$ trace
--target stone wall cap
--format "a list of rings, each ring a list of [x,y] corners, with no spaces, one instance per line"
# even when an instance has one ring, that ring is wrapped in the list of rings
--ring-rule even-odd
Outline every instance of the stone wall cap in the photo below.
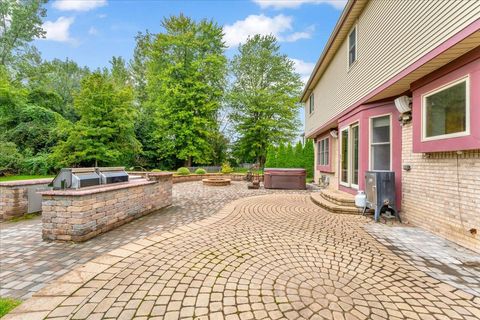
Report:
[[[167,176],[171,176],[174,174],[171,172],[147,172],[148,176],[158,177],[159,176],[164,176],[169,177]]]
[[[54,179],[52,178],[43,178],[39,179],[19,180],[10,181],[0,182],[0,186],[7,187],[14,187],[27,186],[41,184],[48,184]]]
[[[144,179],[136,179],[125,183],[120,183],[90,187],[78,189],[55,190],[43,191],[38,193],[44,196],[82,196],[100,193],[129,188],[134,187],[153,184],[158,183],[155,181],[151,181]]]

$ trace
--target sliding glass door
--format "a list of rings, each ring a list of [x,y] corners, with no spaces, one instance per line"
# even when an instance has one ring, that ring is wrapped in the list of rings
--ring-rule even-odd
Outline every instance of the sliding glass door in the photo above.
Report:
[[[359,126],[357,122],[341,130],[341,137],[340,141],[341,145],[341,169],[340,184],[349,187],[358,188],[359,180]]]

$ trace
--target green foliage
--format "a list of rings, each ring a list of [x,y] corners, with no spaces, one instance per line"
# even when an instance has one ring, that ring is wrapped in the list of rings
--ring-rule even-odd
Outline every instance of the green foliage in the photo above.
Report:
[[[26,173],[32,175],[46,175],[51,171],[54,166],[51,161],[49,153],[44,152],[42,153],[38,153],[33,156],[29,156],[24,159],[21,165],[21,172]]]
[[[190,174],[190,170],[188,168],[184,167],[181,167],[177,169],[177,174],[180,175],[188,175]]]
[[[115,56],[110,60],[111,68],[110,72],[113,83],[117,86],[117,87],[122,88],[131,84],[129,69],[128,71],[125,60],[121,57],[115,57]]]
[[[281,168],[285,168],[287,165],[288,160],[287,159],[287,152],[286,147],[284,144],[280,144],[276,158],[277,158],[277,167]]]
[[[266,160],[265,165],[265,167],[269,168],[273,168],[278,167],[277,162],[277,148],[272,145],[270,145],[267,150]]]
[[[308,177],[313,177],[314,173],[314,146],[313,141],[312,139],[308,139],[305,143],[305,145],[303,151],[303,165],[302,167],[306,169],[307,178]]]
[[[232,167],[231,168],[230,163],[226,162],[222,164],[221,173],[225,174],[229,174],[233,172],[234,171]]]
[[[266,36],[256,35],[247,40],[247,42],[239,47],[239,54],[235,55],[231,63],[233,82],[229,97],[230,103],[233,110],[231,116],[238,138],[234,146],[235,153],[244,161],[257,161],[263,168],[268,147],[274,143],[283,143],[292,139],[295,135],[298,125],[297,115],[300,107],[298,100],[302,84],[299,75],[295,72],[293,62],[285,55],[280,53],[280,48],[274,36]]]
[[[0,5],[0,65],[4,66],[8,64],[14,59],[14,55],[26,47],[28,43],[36,38],[44,38],[45,32],[42,28],[42,20],[46,15],[46,11],[43,7],[47,0],[29,0],[25,1],[11,0],[1,0]]]
[[[313,140],[308,139],[304,144],[297,142],[294,149],[290,143],[286,144],[282,144],[277,148],[270,146],[267,155],[267,159],[265,167],[290,168],[303,168],[306,170],[307,178],[313,177],[314,169],[314,157]]]
[[[68,130],[68,138],[54,147],[52,158],[55,162],[57,167],[74,166],[105,166],[131,163],[135,154],[140,151],[140,145],[135,136],[134,123],[136,116],[136,111],[133,105],[133,93],[131,87],[118,88],[112,79],[107,75],[96,72],[82,80],[82,88],[74,101],[75,109],[81,119]]]
[[[216,116],[220,106],[225,87],[226,65],[222,28],[214,22],[203,20],[198,23],[187,17],[180,15],[164,19],[162,25],[164,32],[152,36],[152,40],[147,53],[147,91],[149,103],[154,109],[154,119],[155,124],[151,144],[156,146],[156,154],[159,159],[173,158],[189,164],[193,162],[201,164],[211,162],[213,152],[211,142],[212,137],[218,130]]]
[[[158,169],[152,169],[151,172],[162,172],[162,170]]]
[[[7,314],[8,312],[12,310],[17,306],[21,304],[21,301],[19,300],[8,298],[0,298],[0,318]]]
[[[55,176],[51,175],[8,175],[6,176],[0,176],[0,182],[5,181],[11,181],[26,180],[35,179],[48,178],[52,178]]]
[[[18,172],[21,166],[23,159],[23,155],[19,152],[15,143],[2,141],[0,139],[0,172],[10,172],[14,173]]]
[[[195,174],[206,174],[207,172],[206,170],[202,168],[199,168],[195,170]]]
[[[64,61],[57,59],[40,63],[38,66],[33,68],[27,76],[28,86],[32,91],[42,91],[44,95],[54,93],[60,97],[62,102],[60,106],[56,106],[55,98],[51,96],[48,97],[49,105],[39,104],[61,114],[63,117],[72,121],[76,121],[78,117],[75,113],[73,105],[74,96],[80,91],[82,79],[90,74],[89,68],[81,67],[74,61],[67,59]],[[32,99],[38,98],[35,95]]]

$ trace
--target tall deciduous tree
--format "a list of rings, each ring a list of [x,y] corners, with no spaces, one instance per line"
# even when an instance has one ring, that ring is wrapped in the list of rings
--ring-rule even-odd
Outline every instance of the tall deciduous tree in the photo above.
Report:
[[[29,42],[36,38],[44,37],[45,33],[41,26],[42,24],[42,18],[46,16],[46,10],[42,7],[48,0],[0,0],[0,65],[6,65],[11,62],[15,54],[27,47]]]
[[[136,152],[140,152],[140,143],[135,139],[134,122],[136,115],[136,111],[133,105],[133,93],[131,87],[118,88],[108,75],[97,72],[85,78],[82,82],[82,89],[75,98],[74,107],[81,119],[69,130],[68,139],[55,147],[53,157],[59,166],[125,165],[131,162]]]
[[[268,147],[274,142],[281,143],[291,140],[298,130],[299,122],[297,118],[299,107],[298,100],[302,84],[299,75],[295,72],[293,62],[285,55],[280,53],[280,49],[275,37],[271,35],[264,36],[256,35],[247,40],[245,44],[239,46],[239,54],[234,56],[231,65],[233,84],[229,95],[231,106],[233,110],[231,116],[238,138],[235,144],[235,151],[245,161],[256,161],[263,167]]]
[[[162,24],[164,32],[153,36],[152,41],[147,54],[148,58],[147,71],[149,103],[155,108],[155,119],[156,129],[154,135],[154,144],[157,148],[157,155],[159,160],[171,158],[184,162],[188,165],[192,163],[209,163],[212,159],[213,150],[210,142],[219,129],[216,119],[224,92],[227,65],[222,28],[212,21],[203,20],[198,23],[183,15],[169,17],[163,20]]]
[[[73,107],[74,95],[80,91],[81,83],[83,78],[90,74],[90,70],[86,67],[82,67],[72,60],[66,59],[66,61],[55,59],[51,61],[44,61],[39,65],[31,68],[26,75],[25,79],[32,92],[39,91],[49,93],[54,93],[61,97],[62,105],[54,110],[61,114],[66,118],[73,121],[77,120],[77,116]]]

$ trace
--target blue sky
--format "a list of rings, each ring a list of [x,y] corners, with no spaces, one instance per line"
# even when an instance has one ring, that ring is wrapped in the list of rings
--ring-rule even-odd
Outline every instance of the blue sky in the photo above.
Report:
[[[231,56],[236,53],[236,46],[250,34],[261,33],[272,33],[279,38],[282,51],[295,61],[297,70],[305,81],[319,56],[345,4],[345,0],[257,0],[191,1],[135,0],[126,1],[118,0],[51,0],[47,5],[47,16],[44,22],[44,28],[47,32],[47,39],[36,40],[36,44],[45,59],[61,58],[69,58],[83,65],[93,68],[108,66],[108,62],[112,56],[123,56],[126,60],[130,59],[135,45],[134,37],[138,31],[148,30],[154,33],[161,31],[160,23],[163,17],[182,13],[197,20],[205,18],[212,19],[225,28],[225,40],[229,47],[226,55]]]

